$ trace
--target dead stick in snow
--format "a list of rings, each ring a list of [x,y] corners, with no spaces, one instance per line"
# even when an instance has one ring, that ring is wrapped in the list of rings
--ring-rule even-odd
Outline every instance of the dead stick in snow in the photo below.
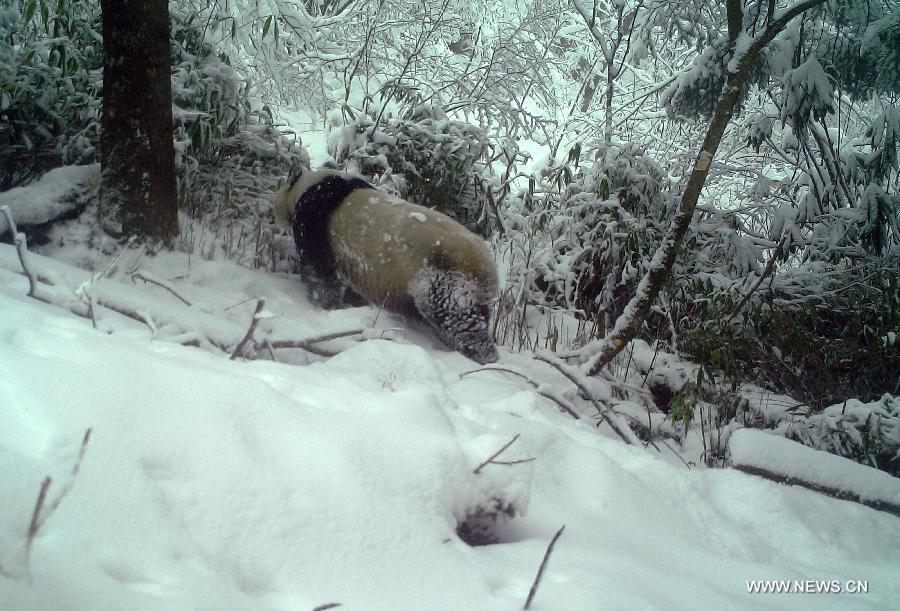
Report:
[[[270,350],[288,348],[298,348],[317,355],[328,358],[336,355],[338,353],[321,348],[315,347],[314,344],[364,333],[362,329],[351,330],[332,333],[300,340],[267,340]]]
[[[548,546],[532,585],[525,603],[523,609],[529,609],[535,595],[541,579],[548,563],[549,558],[553,550],[555,544],[565,529],[565,524],[555,533]]]
[[[577,387],[583,398],[589,401],[597,409],[598,414],[623,441],[631,445],[641,445],[638,439],[628,426],[620,421],[615,413],[595,399],[588,388],[580,381],[576,375],[569,371],[566,365],[551,355],[543,353],[536,353],[534,358],[550,365]]]
[[[550,400],[556,404],[562,412],[566,413],[575,419],[580,419],[580,415],[575,411],[574,407],[564,400],[541,388],[541,385],[522,372],[506,367],[495,365],[488,365],[477,369],[466,371],[459,374],[460,379],[466,376],[474,373],[495,371],[512,374],[525,380],[532,388],[536,393]]]
[[[261,312],[265,309],[265,298],[259,298],[249,327],[244,337],[238,344],[231,356],[229,360],[234,360],[242,354],[246,346],[252,339],[256,328],[259,322]]]
[[[73,487],[78,474],[86,452],[87,445],[90,440],[92,429],[88,428],[85,432],[79,450],[78,456],[71,472],[70,477],[53,501],[49,502],[46,511],[43,510],[46,502],[49,488],[53,480],[49,475],[43,480],[35,506],[28,531],[25,549],[25,562],[28,563],[33,542],[35,538],[45,523],[58,508],[62,501],[66,497]]]
[[[138,279],[158,286],[168,291],[169,292],[187,306],[191,306],[193,304],[181,295],[167,282],[145,274],[139,271],[136,271],[131,274],[132,279]]]
[[[70,477],[57,496],[48,506],[47,514],[40,521],[38,528],[44,525],[43,524],[56,510],[65,496],[70,492],[74,485],[75,480],[78,474],[86,452],[86,449],[91,437],[92,429],[88,428],[85,432],[79,450],[78,456],[71,472]]]
[[[33,542],[43,522],[40,519],[40,515],[47,496],[48,490],[52,482],[52,478],[47,476],[42,483],[33,512],[28,531],[25,550],[26,563],[29,556]]]
[[[513,438],[492,455],[478,466],[477,468],[473,470],[473,473],[476,474],[480,473],[481,469],[492,462],[496,458],[512,445],[521,435],[517,433]]]

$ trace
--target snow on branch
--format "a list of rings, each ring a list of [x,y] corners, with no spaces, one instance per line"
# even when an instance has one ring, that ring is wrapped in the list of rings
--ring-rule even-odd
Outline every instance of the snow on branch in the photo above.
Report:
[[[575,419],[581,419],[574,405],[566,399],[553,392],[544,385],[540,384],[524,373],[515,369],[500,365],[492,364],[476,369],[460,373],[460,378],[476,373],[494,371],[508,373],[524,379],[534,390],[538,394],[552,401],[558,406],[560,410]]]
[[[101,281],[103,274],[96,278],[90,273],[55,260],[27,251],[24,242],[16,247],[17,257],[5,255],[10,247],[0,243],[0,269],[33,277],[35,288],[45,284],[59,290],[46,294],[42,290],[30,295],[34,298],[69,310],[79,316],[89,319],[96,325],[96,308],[105,308],[149,327],[154,336],[165,329],[163,339],[194,346],[212,346],[236,358],[252,347],[254,351],[261,347],[269,349],[299,348],[324,357],[334,356],[337,352],[325,350],[316,345],[331,340],[363,334],[363,329],[342,330],[303,338],[254,338],[259,321],[272,315],[259,308],[266,303],[260,298],[249,328],[243,328],[227,319],[191,305],[166,282],[146,273],[136,272],[129,276],[163,287],[179,300],[166,303],[150,298],[137,287],[110,280]],[[48,274],[35,273],[35,265]],[[48,280],[47,275],[57,279],[55,284]]]
[[[838,499],[853,501],[900,517],[900,480],[884,472],[823,451],[813,449],[785,438],[753,429],[739,429],[731,434],[728,445],[732,466],[737,470],[788,485],[798,485]]]
[[[88,186],[99,179],[100,164],[93,164],[84,166],[67,166],[50,170],[34,183],[26,186],[12,188],[0,194],[0,206],[8,206],[18,221],[18,226],[29,226],[38,225],[52,221],[81,207],[87,202],[82,195],[88,190]],[[0,234],[13,224],[8,223],[10,217],[0,217]]]
[[[534,358],[550,365],[575,385],[584,399],[589,401],[597,411],[599,415],[622,440],[628,444],[638,446],[643,445],[628,425],[622,421],[618,414],[597,400],[590,391],[588,381],[579,370],[570,367],[550,353],[541,351],[535,354]]]

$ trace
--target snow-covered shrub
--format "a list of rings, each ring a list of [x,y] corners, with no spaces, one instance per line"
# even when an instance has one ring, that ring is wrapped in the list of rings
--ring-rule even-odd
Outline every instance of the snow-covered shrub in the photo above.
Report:
[[[819,413],[808,415],[794,414],[775,423],[775,432],[811,447],[829,452],[885,471],[900,478],[900,398],[885,393],[880,399],[866,403],[852,398],[825,408]]]
[[[103,58],[98,4],[91,2],[40,2],[40,12],[36,2],[27,3],[24,14],[7,3],[0,10],[0,191],[30,182],[48,170],[65,164],[84,164],[95,160],[99,135],[100,101],[99,93]]]
[[[546,255],[535,260],[535,286],[545,297],[545,303],[574,310],[595,323],[600,334],[610,326],[630,298],[665,229],[664,221],[673,203],[666,176],[661,167],[638,147],[629,143],[600,148],[593,165],[564,186],[557,201],[537,211],[539,225],[546,233]]]
[[[308,155],[298,142],[275,128],[269,108],[252,104],[250,81],[233,69],[228,55],[218,53],[203,37],[203,24],[194,12],[181,12],[172,8],[173,91],[176,164],[178,170],[180,208],[195,218],[206,218],[218,238],[225,256],[236,257],[243,263],[254,266],[274,266],[287,254],[278,247],[269,217],[270,202],[279,182],[285,178],[294,159],[308,161]],[[192,234],[185,236],[188,249],[208,250]]]
[[[753,294],[739,315],[731,317],[747,286],[717,287],[708,283],[706,297],[697,289],[678,294],[698,296],[672,300],[680,350],[730,379],[751,380],[768,389],[786,393],[817,409],[852,396],[868,400],[895,391],[900,374],[900,343],[895,341],[897,324],[900,317],[900,261],[895,257],[865,265],[836,265],[812,264],[793,270],[786,270],[774,278],[771,285]]]
[[[401,118],[383,118],[376,124],[377,119],[364,115],[342,128],[333,132],[328,151],[339,163],[354,169],[365,176],[376,176],[381,183],[409,201],[438,210],[454,218],[472,230],[486,236],[492,232],[492,226],[484,210],[483,160],[488,150],[486,135],[479,128],[464,122],[451,120],[436,106],[417,106]]]

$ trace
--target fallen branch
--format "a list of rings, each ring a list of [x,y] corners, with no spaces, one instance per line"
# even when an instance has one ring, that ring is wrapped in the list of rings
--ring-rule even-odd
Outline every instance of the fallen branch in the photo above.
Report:
[[[354,329],[352,330],[336,332],[299,340],[290,340],[286,339],[276,340],[266,340],[271,350],[289,348],[298,348],[317,355],[325,357],[332,357],[338,353],[313,346],[315,344],[355,335],[359,335],[363,333],[363,329]]]
[[[541,579],[548,563],[550,556],[557,541],[560,538],[565,528],[564,524],[556,533],[551,540],[548,546],[534,580],[530,589],[525,603],[523,609],[529,609],[535,595]]]
[[[900,517],[900,504],[895,504],[885,500],[875,499],[866,499],[854,492],[811,482],[801,478],[771,471],[761,468],[748,465],[733,465],[733,468],[744,473],[761,477],[780,484],[789,485],[797,485],[826,495],[835,499],[851,501]]]
[[[495,371],[513,374],[525,380],[532,388],[536,393],[554,402],[559,408],[563,412],[576,419],[581,419],[574,406],[566,400],[557,396],[544,388],[538,383],[522,372],[506,367],[498,365],[487,365],[478,369],[470,370],[459,374],[460,379],[468,375],[475,373]]]
[[[610,408],[601,404],[592,394],[583,380],[566,365],[549,353],[540,352],[534,355],[535,359],[549,364],[577,387],[581,396],[592,404],[600,416],[620,438],[624,442],[631,445],[642,446],[640,441],[628,425],[622,422],[618,415]]]
[[[855,502],[900,517],[900,482],[889,474],[830,453],[814,449],[780,436],[753,429],[738,429],[732,433],[728,441],[728,448],[733,469],[786,485],[797,485],[837,499]]]

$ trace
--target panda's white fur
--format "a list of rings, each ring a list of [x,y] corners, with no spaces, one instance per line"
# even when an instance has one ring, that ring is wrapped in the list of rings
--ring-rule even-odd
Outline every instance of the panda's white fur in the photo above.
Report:
[[[496,265],[483,240],[446,215],[380,192],[361,180],[336,170],[306,170],[279,190],[274,205],[276,218],[282,223],[292,225],[306,278],[314,288],[339,276],[354,290],[369,301],[393,311],[420,318],[430,325],[446,345],[481,363],[497,360],[497,352],[489,332],[489,304],[496,298],[498,287]]]

